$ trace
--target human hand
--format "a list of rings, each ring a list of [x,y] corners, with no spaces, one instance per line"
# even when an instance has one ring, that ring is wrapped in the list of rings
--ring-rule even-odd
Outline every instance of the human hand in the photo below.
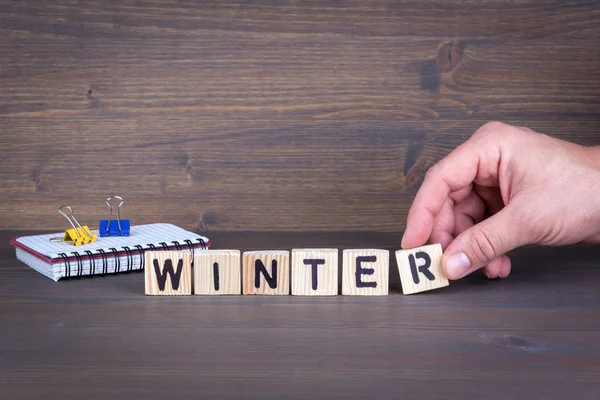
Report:
[[[507,277],[511,269],[510,259],[505,253],[517,247],[529,244],[550,245],[565,245],[579,242],[600,243],[600,147],[586,147],[554,138],[529,129],[491,121],[478,129],[473,136],[428,170],[407,217],[407,227],[400,245],[405,249],[417,247],[428,243],[441,243],[443,250],[442,267],[448,279],[459,279],[479,269],[489,278]]]

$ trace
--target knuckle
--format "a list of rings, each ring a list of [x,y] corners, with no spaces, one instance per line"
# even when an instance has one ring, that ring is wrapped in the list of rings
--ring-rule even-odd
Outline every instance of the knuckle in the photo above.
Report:
[[[511,125],[497,121],[490,121],[481,126],[475,133],[473,136],[473,141],[477,143],[477,145],[483,148],[488,148],[493,147],[493,143],[497,146],[506,145],[511,145],[513,146],[523,140],[523,135],[529,135],[529,131],[520,127]]]
[[[499,255],[498,250],[499,246],[492,239],[489,234],[488,234],[482,230],[478,230],[473,233],[471,240],[471,248],[473,256],[478,263],[484,264],[495,258]]]
[[[489,121],[481,126],[476,132],[477,135],[491,135],[499,133],[497,132],[505,131],[506,129],[509,125],[506,124],[499,121]]]
[[[430,179],[433,177],[434,177],[440,173],[440,164],[439,162],[433,165],[426,171],[425,176],[426,179]]]
[[[473,136],[477,138],[485,138],[485,140],[492,138],[501,141],[512,140],[516,137],[519,137],[526,133],[529,133],[531,130],[524,128],[507,124],[502,122],[496,121],[490,121],[481,126],[475,133]]]

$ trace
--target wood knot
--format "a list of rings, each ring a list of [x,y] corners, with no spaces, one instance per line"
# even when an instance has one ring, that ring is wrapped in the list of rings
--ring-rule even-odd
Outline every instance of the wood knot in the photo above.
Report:
[[[95,108],[100,107],[103,105],[98,97],[94,96],[94,92],[95,88],[91,87],[90,87],[86,93],[86,97],[88,101],[87,104],[87,108]]]
[[[213,211],[210,211],[203,214],[201,219],[198,223],[197,226],[197,231],[202,231],[208,229],[213,226],[217,225],[220,221],[220,219],[217,213]]]
[[[462,61],[464,52],[464,42],[454,41],[443,43],[434,59],[424,61],[420,65],[419,71],[420,77],[420,89],[434,92],[439,90],[441,79],[441,75],[452,72],[455,68],[459,66]]]
[[[424,148],[424,140],[411,140],[408,145],[406,155],[404,168],[405,184],[405,188],[409,188],[417,185],[424,176],[428,164],[428,160],[422,156]]]
[[[428,161],[421,157],[408,171],[405,176],[405,188],[410,188],[418,185],[423,179],[428,168]]]
[[[42,178],[41,178],[44,166],[41,164],[37,164],[31,174],[31,179],[34,185],[34,187],[35,191],[39,191],[43,189],[42,182]]]
[[[461,62],[463,57],[464,49],[462,42],[456,41],[451,41],[443,44],[439,51],[437,56],[435,60],[436,64],[436,68],[440,73],[444,73],[449,72],[455,69]]]

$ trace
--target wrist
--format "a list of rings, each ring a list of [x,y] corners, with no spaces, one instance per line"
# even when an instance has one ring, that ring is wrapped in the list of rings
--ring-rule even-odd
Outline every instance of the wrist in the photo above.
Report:
[[[598,146],[594,146],[590,148],[590,150],[592,154],[592,162],[597,170],[600,171],[600,145]]]
[[[592,170],[590,186],[592,189],[592,197],[593,195],[592,203],[594,208],[593,211],[593,219],[596,229],[592,241],[596,243],[600,243],[600,146],[594,146],[589,148],[591,160]]]

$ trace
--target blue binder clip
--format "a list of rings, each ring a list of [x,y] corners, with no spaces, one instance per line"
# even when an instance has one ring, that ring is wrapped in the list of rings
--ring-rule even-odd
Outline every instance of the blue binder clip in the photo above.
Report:
[[[130,220],[121,220],[120,215],[120,209],[124,202],[121,196],[112,196],[107,198],[106,202],[109,208],[109,216],[108,220],[100,220],[99,233],[101,237],[116,236],[130,236]],[[118,218],[115,220],[112,219],[112,212],[113,208],[110,202],[113,199],[117,199],[121,202],[118,204],[116,213]]]

